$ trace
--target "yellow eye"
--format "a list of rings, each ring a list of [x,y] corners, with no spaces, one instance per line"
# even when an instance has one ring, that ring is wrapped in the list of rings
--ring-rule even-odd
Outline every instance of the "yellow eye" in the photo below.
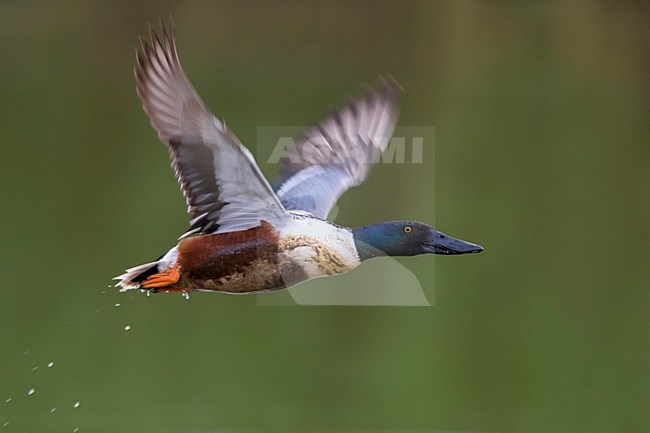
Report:
[[[404,232],[407,233],[411,233],[412,229],[410,226],[406,226],[405,228],[404,226]]]

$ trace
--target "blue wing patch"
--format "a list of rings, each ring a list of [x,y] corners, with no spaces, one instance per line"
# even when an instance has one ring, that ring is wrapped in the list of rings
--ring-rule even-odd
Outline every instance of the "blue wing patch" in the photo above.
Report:
[[[299,210],[309,212],[318,217],[326,219],[331,209],[342,194],[355,183],[345,168],[333,166],[326,167],[320,166],[311,166],[300,171],[282,183],[275,191],[283,206],[288,210]]]

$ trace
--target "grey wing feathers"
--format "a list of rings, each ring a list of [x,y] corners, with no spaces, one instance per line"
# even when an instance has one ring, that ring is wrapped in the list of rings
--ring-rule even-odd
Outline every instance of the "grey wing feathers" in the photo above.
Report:
[[[276,193],[286,209],[307,211],[321,218],[325,219],[340,196],[349,188],[355,184],[344,168],[332,166],[328,167],[314,165],[302,170],[283,183]]]
[[[150,27],[150,44],[141,37],[142,51],[137,53],[137,64],[135,71],[138,94],[143,103],[143,107],[160,139],[168,145],[173,167],[188,205],[188,211],[192,216],[191,227],[187,234],[241,230],[258,225],[261,219],[277,224],[286,219],[288,215],[259,169],[252,155],[239,141],[208,109],[187,78],[180,64],[176,49],[173,25],[169,33],[161,23],[161,37]]]
[[[361,184],[367,177],[371,164],[377,161],[381,152],[385,149],[391,138],[398,118],[398,97],[402,89],[393,81],[381,80],[378,86],[368,89],[363,96],[355,100],[350,100],[345,107],[332,113],[324,122],[309,129],[297,141],[294,149],[280,161],[280,182],[276,192],[286,209],[307,211],[324,219],[338,199],[348,188]]]

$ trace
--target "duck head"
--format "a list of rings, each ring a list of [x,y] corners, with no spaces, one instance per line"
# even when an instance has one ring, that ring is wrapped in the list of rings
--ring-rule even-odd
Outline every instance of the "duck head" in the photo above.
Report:
[[[423,254],[436,254],[453,255],[482,252],[483,248],[478,245],[448,236],[421,222],[407,221],[393,221],[351,229],[356,247],[361,260],[367,259],[379,256],[411,256]]]

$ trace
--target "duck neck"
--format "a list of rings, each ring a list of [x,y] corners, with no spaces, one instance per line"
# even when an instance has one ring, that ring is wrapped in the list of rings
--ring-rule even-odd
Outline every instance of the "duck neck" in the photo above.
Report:
[[[381,224],[372,225],[353,228],[351,230],[353,235],[354,243],[361,261],[367,260],[375,257],[386,256],[388,248],[388,239],[384,236]]]

